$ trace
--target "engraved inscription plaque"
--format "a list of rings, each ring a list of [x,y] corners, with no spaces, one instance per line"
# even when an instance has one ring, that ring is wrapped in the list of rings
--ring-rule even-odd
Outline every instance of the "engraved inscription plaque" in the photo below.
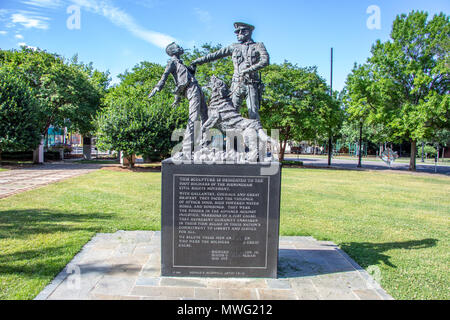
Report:
[[[267,170],[273,175],[261,175],[261,168],[269,166],[262,164],[228,165],[186,164],[176,165],[169,160],[163,162],[162,181],[162,276],[219,277],[276,277],[278,252],[280,189],[281,168],[277,162],[275,170]]]

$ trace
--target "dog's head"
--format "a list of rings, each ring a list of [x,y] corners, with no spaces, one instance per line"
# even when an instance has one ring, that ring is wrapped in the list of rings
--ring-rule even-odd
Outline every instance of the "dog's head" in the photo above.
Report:
[[[222,80],[213,75],[210,80],[208,86],[208,87],[211,91],[211,99],[215,100],[216,99],[220,99],[227,98],[230,96],[230,92],[225,82]]]

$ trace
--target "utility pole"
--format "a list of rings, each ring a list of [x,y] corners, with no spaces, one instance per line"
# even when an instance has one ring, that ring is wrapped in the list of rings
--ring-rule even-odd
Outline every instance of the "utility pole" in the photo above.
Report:
[[[330,96],[333,97],[333,48],[331,48],[331,63],[330,82]],[[333,149],[332,142],[331,129],[329,133],[328,150],[328,166],[331,166],[332,152],[332,147]]]
[[[424,159],[424,148],[425,144],[426,143],[422,142],[422,161],[420,162],[424,163],[425,162]]]

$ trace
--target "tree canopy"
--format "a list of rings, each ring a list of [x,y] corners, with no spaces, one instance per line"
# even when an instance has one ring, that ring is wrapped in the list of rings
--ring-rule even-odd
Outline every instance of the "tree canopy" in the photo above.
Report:
[[[43,136],[51,125],[58,127],[67,127],[73,131],[77,131],[82,134],[88,134],[94,130],[93,121],[97,112],[101,107],[101,100],[109,83],[109,73],[104,73],[93,69],[92,65],[85,65],[78,62],[76,57],[69,62],[59,55],[49,53],[40,49],[34,50],[30,48],[22,47],[20,51],[14,50],[6,51],[0,49],[0,64],[8,66],[20,73],[38,99],[40,130]]]
[[[302,68],[288,62],[279,65],[273,64],[265,68],[262,74],[265,87],[260,114],[264,128],[278,129],[280,134],[281,148],[281,155],[280,159],[283,159],[287,141],[290,140],[301,141],[306,140],[313,140],[324,135],[333,134],[336,126],[339,127],[339,121],[336,121],[336,112],[339,113],[339,105],[329,94],[329,89],[324,79],[319,76],[316,67],[310,67]]]
[[[371,56],[365,65],[355,67],[347,81],[348,98],[351,102],[349,112],[354,117],[365,117],[372,123],[380,123],[384,125],[391,140],[395,142],[411,141],[411,153],[410,170],[415,170],[416,142],[433,139],[439,131],[450,126],[449,92],[449,51],[450,27],[449,18],[443,13],[436,15],[430,20],[426,12],[413,11],[409,15],[401,14],[394,21],[391,34],[391,39],[385,42],[377,41],[372,47]]]
[[[0,158],[2,151],[27,151],[35,148],[40,144],[41,136],[38,125],[38,102],[33,96],[32,91],[28,86],[22,75],[18,73],[13,69],[9,67],[1,66],[0,69]]]
[[[165,68],[157,64],[146,62],[142,62],[134,67],[131,71],[120,75],[121,83],[110,90],[105,99],[106,106],[99,114],[97,121],[97,143],[100,149],[122,151],[125,157],[131,158],[132,154],[143,155],[154,160],[161,160],[167,157],[177,142],[171,141],[172,132],[176,129],[184,129],[188,118],[186,101],[176,108],[171,107],[173,96],[171,91],[175,87],[170,81],[165,88],[150,100],[146,98],[160,78]]]

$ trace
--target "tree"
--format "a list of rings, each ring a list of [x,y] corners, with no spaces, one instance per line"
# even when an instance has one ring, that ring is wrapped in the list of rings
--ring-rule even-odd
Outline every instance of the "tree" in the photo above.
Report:
[[[317,137],[320,133],[328,131],[334,124],[330,125],[329,121],[332,109],[330,109],[331,101],[325,80],[318,75],[316,67],[301,68],[288,62],[279,65],[273,64],[265,68],[262,74],[265,87],[260,114],[262,122],[265,128],[278,129],[280,134],[280,160],[283,160],[287,143],[287,141],[292,140],[300,141],[305,140],[312,140]]]
[[[69,127],[70,130],[85,134],[94,131],[93,123],[94,117],[101,106],[101,101],[109,81],[109,74],[100,72],[92,69],[92,65],[86,65],[66,62],[63,57],[39,49],[35,50],[23,46],[20,51],[13,50],[9,51],[0,51],[0,64],[9,66],[20,73],[32,89],[39,101],[39,117],[41,134],[45,136],[51,124],[58,127]]]
[[[436,15],[429,21],[427,13],[414,11],[407,15],[403,14],[397,17],[393,24],[390,40],[384,43],[378,40],[372,48],[372,55],[368,60],[368,76],[370,80],[367,84],[366,96],[368,101],[374,101],[370,105],[372,116],[376,121],[385,125],[391,133],[391,139],[399,141],[407,140],[411,142],[410,170],[415,171],[416,167],[416,141],[430,140],[438,130],[450,127],[449,90],[449,49],[450,27],[449,18],[443,13]]]
[[[27,151],[35,148],[39,145],[41,138],[38,119],[38,102],[33,96],[32,90],[28,87],[26,82],[22,76],[9,67],[2,66],[0,69],[0,161],[2,151]]]
[[[212,75],[216,76],[225,82],[230,88],[234,70],[233,62],[230,56],[225,58],[221,59],[197,66],[196,74],[196,78],[201,86],[206,86],[208,83]],[[186,64],[198,58],[217,51],[222,48],[221,44],[214,45],[210,44],[204,44],[199,48],[194,48],[192,52],[188,51],[183,55],[183,59]]]
[[[355,65],[352,72],[348,75],[343,93],[344,106],[346,115],[346,120],[343,127],[343,139],[350,143],[356,142],[358,139],[362,140],[363,136],[367,141],[380,145],[388,141],[401,142],[399,139],[394,137],[393,130],[387,126],[386,115],[381,108],[383,102],[379,93],[379,88],[373,77],[374,73],[371,64]]]
[[[168,82],[167,87],[150,100],[146,97],[156,84],[164,70],[160,65],[147,62],[143,62],[134,67],[131,72],[126,72],[119,76],[121,80],[120,85],[113,87],[105,98],[106,107],[99,114],[97,120],[97,143],[100,149],[122,151],[126,157],[130,160],[133,154],[143,155],[159,161],[170,155],[172,149],[177,142],[171,141],[172,132],[176,129],[185,129],[188,115],[186,101],[176,108],[171,107],[173,96],[172,91],[174,87],[173,83]]]
[[[323,107],[319,109],[318,118],[317,135],[321,141],[327,141],[328,147],[328,164],[330,167],[332,160],[333,142],[335,138],[339,136],[341,127],[342,127],[344,113],[341,107],[342,105],[342,98],[337,92],[333,92],[332,95],[328,95],[326,98],[326,102]]]

